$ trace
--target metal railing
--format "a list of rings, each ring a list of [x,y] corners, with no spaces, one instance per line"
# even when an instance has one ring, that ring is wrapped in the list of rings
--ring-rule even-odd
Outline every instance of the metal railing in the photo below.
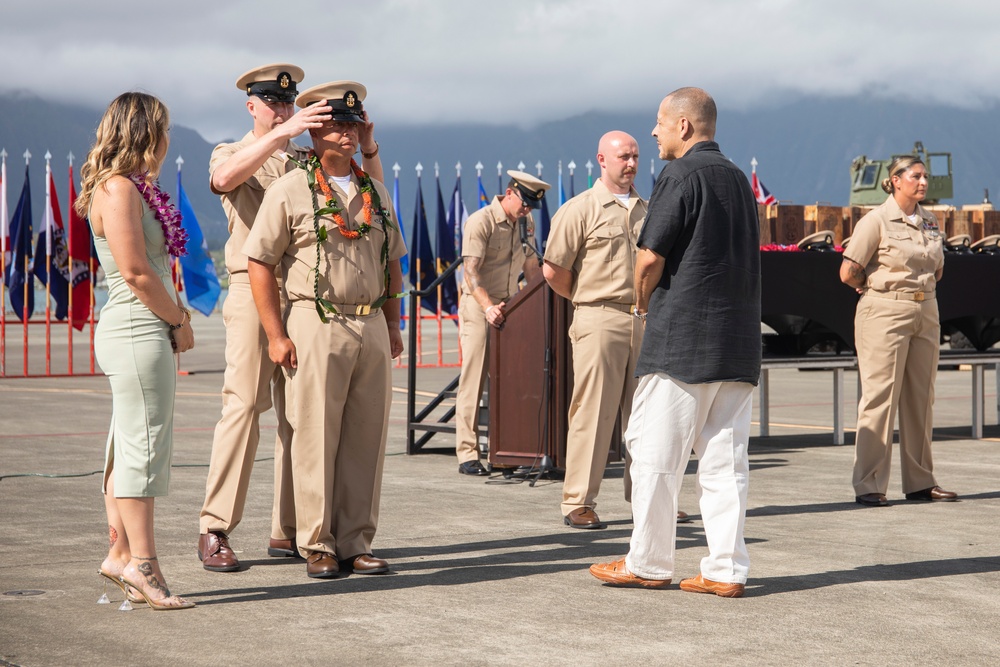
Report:
[[[417,454],[436,433],[455,433],[455,426],[450,423],[455,413],[455,408],[451,407],[434,422],[425,422],[435,409],[447,398],[452,398],[459,381],[458,374],[417,415],[416,410],[416,384],[418,364],[413,359],[408,365],[407,384],[407,454]],[[410,290],[409,321],[409,347],[412,355],[418,344],[418,327],[413,324],[419,321],[418,314],[419,299],[435,294],[439,285],[453,276],[463,262],[460,256],[426,287],[420,290]],[[426,432],[418,439],[415,437],[418,430]]]

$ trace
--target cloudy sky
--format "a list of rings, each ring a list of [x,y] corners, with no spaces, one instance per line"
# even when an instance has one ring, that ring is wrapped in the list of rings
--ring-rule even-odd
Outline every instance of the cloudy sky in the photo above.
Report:
[[[100,107],[123,90],[142,89],[162,97],[172,110],[174,122],[197,129],[210,141],[242,135],[248,119],[234,81],[244,71],[260,64],[280,61],[298,63],[307,73],[304,87],[336,79],[358,79],[369,88],[368,108],[377,123],[478,122],[532,124],[594,110],[654,111],[663,94],[685,84],[708,88],[723,108],[745,108],[775,103],[802,94],[841,95],[866,94],[942,102],[964,108],[995,104],[1000,95],[1000,2],[991,1],[889,0],[704,0],[695,3],[670,0],[348,0],[263,2],[256,0],[173,0],[154,11],[148,2],[8,0],[0,13],[0,94],[26,90],[50,98]]]

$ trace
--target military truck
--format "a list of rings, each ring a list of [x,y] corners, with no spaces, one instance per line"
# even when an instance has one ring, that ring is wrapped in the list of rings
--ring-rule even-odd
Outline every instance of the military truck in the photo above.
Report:
[[[908,154],[895,154],[887,160],[872,160],[863,155],[856,157],[851,164],[851,183],[850,206],[877,206],[883,203],[887,196],[881,187],[882,181],[889,176],[888,169],[893,159],[902,155],[914,155],[920,157],[929,172],[929,182],[926,196],[922,204],[927,205],[939,204],[941,200],[953,198],[953,188],[951,154],[946,152],[928,153],[920,141],[916,141],[913,150]]]

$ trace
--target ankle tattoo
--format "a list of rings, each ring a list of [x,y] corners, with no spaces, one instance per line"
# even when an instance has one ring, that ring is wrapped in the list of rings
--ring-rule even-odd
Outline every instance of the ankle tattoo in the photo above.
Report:
[[[113,525],[109,525],[109,538],[110,546],[114,547],[118,539],[118,534]]]
[[[137,569],[144,577],[150,588],[161,591],[164,597],[170,597],[171,593],[164,583],[162,583],[153,571],[152,565],[147,562],[144,562],[138,565]],[[148,559],[140,559],[143,560],[156,560],[155,557]]]

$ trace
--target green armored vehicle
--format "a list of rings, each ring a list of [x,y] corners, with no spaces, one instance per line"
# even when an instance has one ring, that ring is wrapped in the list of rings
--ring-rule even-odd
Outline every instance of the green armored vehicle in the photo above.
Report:
[[[851,167],[851,185],[850,206],[876,206],[882,204],[888,196],[881,187],[882,180],[888,177],[888,167],[895,157],[907,154],[896,154],[888,159],[880,160],[870,160],[864,155],[859,156],[853,160]],[[951,157],[951,153],[929,153],[924,148],[922,142],[917,141],[911,154],[921,158],[930,174],[926,198],[921,204],[931,205],[939,203],[943,199],[953,198],[953,187]]]

